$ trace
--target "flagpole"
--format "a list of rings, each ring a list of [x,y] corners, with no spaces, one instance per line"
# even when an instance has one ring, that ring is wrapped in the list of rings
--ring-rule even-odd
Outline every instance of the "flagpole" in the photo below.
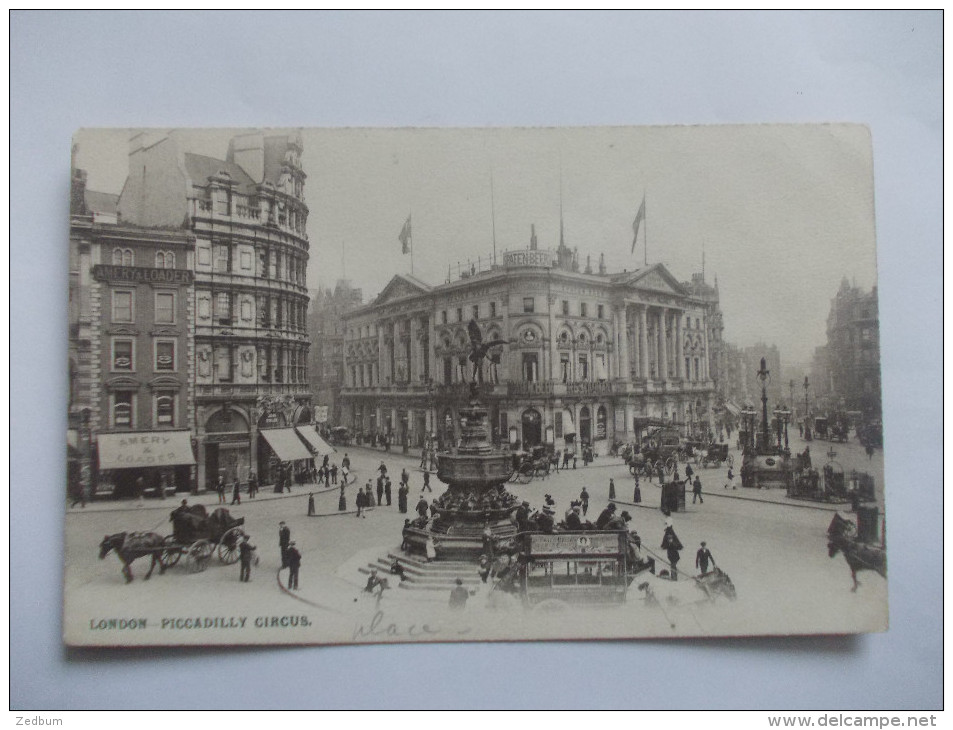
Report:
[[[647,207],[646,205],[645,212],[643,219],[643,222],[645,234],[644,257],[644,263],[647,267]],[[644,193],[643,198],[643,204],[644,206],[646,197]]]
[[[412,208],[411,210],[408,219],[411,223],[410,228],[410,244],[411,266],[411,275],[415,274],[414,273],[414,236],[412,230]]]

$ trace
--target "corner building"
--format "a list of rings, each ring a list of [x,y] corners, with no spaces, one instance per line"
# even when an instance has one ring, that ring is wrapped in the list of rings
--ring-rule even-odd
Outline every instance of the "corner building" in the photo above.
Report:
[[[549,251],[532,248],[504,253],[501,264],[434,288],[409,275],[396,275],[372,303],[345,314],[344,386],[341,396],[344,424],[364,434],[386,434],[396,443],[418,448],[430,437],[446,448],[459,438],[459,407],[465,404],[471,372],[467,323],[475,317],[486,340],[502,337],[511,343],[490,353],[482,368],[481,399],[489,409],[495,442],[526,447],[543,444],[560,449],[587,442],[604,454],[614,441],[638,438],[646,428],[664,422],[688,428],[694,423],[710,427],[714,385],[710,375],[709,314],[713,302],[694,295],[661,264],[611,275],[604,270],[579,272],[568,250]]]
[[[220,477],[244,480],[254,471],[263,483],[273,480],[278,463],[288,459],[274,450],[284,438],[287,446],[301,448],[299,440],[272,432],[312,420],[307,374],[308,342],[306,323],[308,300],[305,275],[310,251],[306,229],[308,211],[303,194],[305,175],[301,165],[302,144],[299,134],[249,132],[231,139],[225,160],[184,151],[176,133],[158,134],[147,132],[134,136],[130,142],[129,175],[119,201],[121,220],[144,226],[176,225],[188,229],[194,238],[194,426],[197,445],[197,483],[204,488]],[[262,437],[264,428],[275,438]]]

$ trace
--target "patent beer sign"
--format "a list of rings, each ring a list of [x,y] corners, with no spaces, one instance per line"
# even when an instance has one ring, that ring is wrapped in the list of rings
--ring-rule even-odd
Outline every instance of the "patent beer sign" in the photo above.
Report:
[[[508,267],[524,266],[547,267],[552,267],[554,263],[554,254],[550,251],[531,249],[526,250],[514,251],[506,252],[503,257],[504,265]]]
[[[93,267],[93,276],[96,280],[117,283],[138,283],[191,284],[193,280],[193,271],[184,269],[162,269],[154,268],[121,266],[100,264]]]

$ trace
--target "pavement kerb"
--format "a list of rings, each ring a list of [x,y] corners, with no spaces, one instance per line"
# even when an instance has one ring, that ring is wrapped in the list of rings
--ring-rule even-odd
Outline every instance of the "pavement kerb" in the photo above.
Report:
[[[831,504],[814,504],[799,502],[784,502],[756,497],[731,494],[723,494],[719,492],[706,492],[702,491],[702,496],[715,497],[782,506],[783,507],[793,507],[818,510],[832,512],[839,512],[844,510]],[[652,507],[643,503],[637,503],[616,499],[611,499],[610,502],[617,502],[628,505],[646,507],[652,509],[660,509],[660,507]],[[849,507],[849,503],[844,503],[841,507]]]

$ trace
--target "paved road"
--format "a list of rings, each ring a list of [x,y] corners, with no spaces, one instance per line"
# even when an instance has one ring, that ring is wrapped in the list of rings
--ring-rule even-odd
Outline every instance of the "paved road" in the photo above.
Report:
[[[104,534],[127,530],[171,532],[168,516],[175,500],[147,502],[146,508],[125,505],[69,511],[66,520],[66,590],[69,614],[80,618],[79,625],[103,616],[223,615],[233,610],[263,616],[307,613],[312,621],[340,622],[340,629],[348,634],[355,617],[346,615],[363,579],[354,570],[364,556],[383,554],[398,547],[404,518],[394,505],[374,508],[363,518],[337,512],[338,490],[316,492],[317,517],[307,517],[307,488],[296,487],[291,495],[273,499],[271,494],[229,509],[243,518],[261,559],[249,584],[238,582],[238,565],[223,566],[214,561],[205,573],[187,574],[181,565],[146,582],[139,579],[148,566],[144,561],[134,564],[137,581],[125,586],[115,557],[97,560],[97,547]],[[870,626],[882,621],[886,603],[886,583],[876,574],[863,574],[861,590],[851,594],[849,571],[840,555],[833,561],[827,556],[825,532],[831,518],[830,510],[774,503],[784,497],[775,491],[766,498],[741,489],[727,496],[721,487],[725,469],[704,469],[700,471],[707,495],[703,504],[689,505],[686,512],[674,515],[675,529],[685,546],[680,567],[694,571],[694,553],[702,539],[707,541],[719,566],[728,572],[738,589],[739,599],[730,609],[693,619],[693,631],[710,635],[727,633],[839,631],[857,623]],[[585,484],[591,495],[590,519],[607,505],[609,478],[615,479],[618,500],[631,500],[632,480],[620,460],[603,457],[588,467],[565,471],[526,485],[507,485],[518,496],[540,507],[545,493],[554,496],[560,516]],[[300,595],[308,604],[282,593],[275,579],[280,563],[277,534],[279,520],[287,521],[303,557]],[[663,527],[658,486],[642,481],[643,507],[619,505],[633,513],[632,527],[642,536],[645,547],[659,554]],[[411,511],[423,480],[415,470],[420,458],[353,448],[349,453],[360,484],[372,475],[383,457],[392,475],[397,476],[405,465],[412,474]],[[391,591],[387,602],[407,608],[413,592]],[[170,641],[209,642],[207,634],[170,636]],[[276,631],[274,641],[295,641],[296,633]],[[217,501],[213,495],[197,500],[213,508]],[[349,487],[347,504],[353,508],[353,487]],[[434,478],[435,497],[443,488]]]

